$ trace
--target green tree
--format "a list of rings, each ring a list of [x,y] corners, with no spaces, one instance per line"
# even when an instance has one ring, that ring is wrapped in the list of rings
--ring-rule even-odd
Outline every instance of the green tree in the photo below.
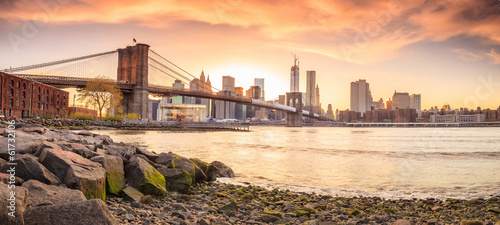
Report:
[[[84,103],[87,107],[92,106],[98,109],[99,113],[99,117],[103,118],[102,117],[102,111],[106,108],[110,108],[116,111],[114,113],[122,113],[122,108],[120,103],[123,98],[122,94],[115,81],[99,77],[90,81],[89,81],[79,95],[78,101]]]

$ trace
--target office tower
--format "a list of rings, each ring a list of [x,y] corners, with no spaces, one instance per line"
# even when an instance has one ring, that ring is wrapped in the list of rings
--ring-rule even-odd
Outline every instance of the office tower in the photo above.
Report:
[[[373,109],[377,110],[380,109],[385,109],[385,104],[383,99],[381,97],[378,101],[374,101],[373,104]]]
[[[408,93],[404,92],[397,92],[395,91],[393,95],[392,102],[392,108],[395,109],[403,109],[410,108],[410,96]]]
[[[320,85],[316,84],[316,88],[315,90],[316,94],[315,99],[315,106],[319,107],[321,106],[320,103],[320,99],[319,86]]]
[[[355,82],[351,82],[350,105],[351,111],[360,112],[362,116],[364,115],[366,111],[370,111],[371,110],[372,100],[371,92],[369,88],[369,84],[364,80],[360,79],[360,80]]]
[[[264,78],[255,78],[254,81],[254,86],[259,86],[260,88],[261,93],[260,94],[260,98],[261,100],[265,100],[264,82]]]
[[[231,93],[231,95],[235,95],[235,78],[230,76],[223,76],[222,81],[223,86],[222,89],[224,91],[230,91]]]
[[[294,57],[294,66],[291,67],[291,71],[290,86],[290,92],[299,92],[299,70],[298,59],[295,55]]]
[[[258,86],[251,86],[250,89],[248,89],[246,93],[246,97],[249,99],[261,99],[260,93],[261,93],[260,87]]]
[[[219,119],[234,119],[235,117],[235,103],[233,102],[226,101],[216,100],[215,106],[216,110],[216,118]],[[218,92],[218,95],[235,96],[235,78],[234,78],[230,76],[223,76],[222,81],[222,91]]]
[[[305,102],[305,106],[307,107],[314,106],[316,102],[315,97],[316,99],[316,71],[307,71],[306,74],[306,87]]]
[[[238,96],[244,96],[244,91],[243,87],[235,87],[235,95]]]
[[[421,117],[421,94],[412,94],[410,97],[410,107],[414,109],[416,109],[416,111],[418,115],[418,117]]]
[[[328,104],[327,112],[326,113],[326,117],[333,120],[334,118],[334,116],[332,106],[331,104]]]

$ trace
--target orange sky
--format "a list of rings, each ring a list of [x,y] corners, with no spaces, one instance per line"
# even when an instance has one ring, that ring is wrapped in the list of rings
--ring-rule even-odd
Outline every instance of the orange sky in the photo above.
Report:
[[[344,109],[349,108],[349,82],[364,78],[369,82],[374,99],[391,97],[394,90],[422,94],[423,109],[448,103],[454,108],[481,106],[485,108],[497,108],[500,103],[500,1],[490,0],[454,0],[434,1],[414,0],[410,1],[394,0],[365,1],[361,0],[341,1],[268,1],[264,0],[166,1],[54,0],[31,1],[27,0],[0,0],[0,69],[69,58],[121,48],[131,44],[132,37],[149,45],[157,52],[197,76],[202,68],[209,74],[213,85],[220,88],[222,75],[230,75],[236,78],[236,85],[247,88],[253,84],[253,77],[265,78],[266,99],[273,99],[289,90],[289,70],[293,63],[292,52],[300,58],[301,76],[301,91],[305,91],[306,70],[316,70],[323,107],[330,103],[335,108]]]

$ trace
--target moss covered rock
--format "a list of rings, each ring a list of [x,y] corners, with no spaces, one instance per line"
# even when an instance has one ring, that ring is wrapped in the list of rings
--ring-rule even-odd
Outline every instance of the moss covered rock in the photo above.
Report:
[[[205,180],[202,180],[198,181],[198,175],[197,178],[197,182],[206,181],[215,181],[217,176],[217,169],[214,165],[210,164],[207,163],[199,159],[195,158],[191,158],[190,160],[199,168],[200,168],[203,173],[205,176]]]
[[[146,195],[152,195],[160,197],[165,197],[166,193],[167,194],[165,177],[146,161],[145,160],[135,156],[133,156],[128,162],[125,167],[126,177],[130,185]]]
[[[118,156],[108,155],[101,156],[97,156],[90,159],[93,161],[101,164],[106,171],[106,188],[107,192],[112,194],[117,195],[122,191],[126,184],[125,179],[125,175],[124,166],[122,158]]]
[[[160,166],[157,170],[165,177],[166,185],[166,189],[169,191],[178,192],[184,194],[188,194],[192,185],[193,185],[193,181],[191,176],[188,172],[181,169],[175,168],[169,168],[164,166]]]

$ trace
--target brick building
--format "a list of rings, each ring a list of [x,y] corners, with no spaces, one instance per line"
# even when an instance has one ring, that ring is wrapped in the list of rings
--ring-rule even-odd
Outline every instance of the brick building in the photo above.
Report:
[[[9,117],[14,117],[19,118],[27,116],[46,116],[61,117],[67,115],[68,111],[68,107],[69,93],[51,86],[36,82],[9,74],[0,72],[0,100],[0,107],[2,115]]]

